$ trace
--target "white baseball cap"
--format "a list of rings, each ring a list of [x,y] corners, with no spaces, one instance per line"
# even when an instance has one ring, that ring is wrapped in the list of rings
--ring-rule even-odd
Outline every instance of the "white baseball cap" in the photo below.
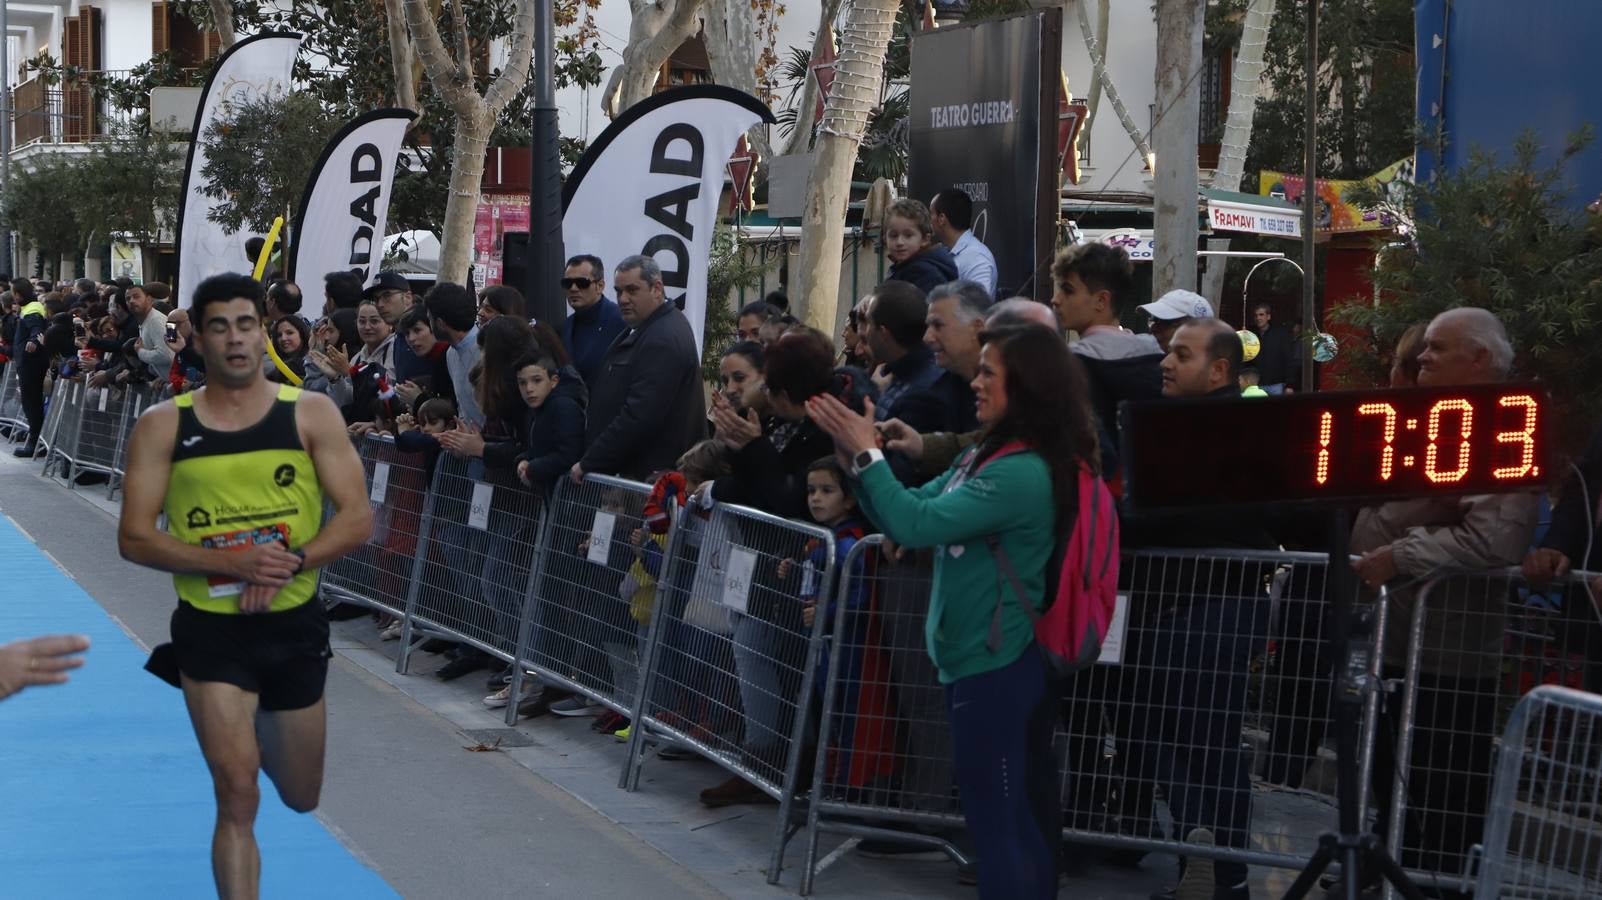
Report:
[[[1172,320],[1186,318],[1211,318],[1216,314],[1208,300],[1199,294],[1188,290],[1176,289],[1168,292],[1154,302],[1138,307],[1156,320]]]

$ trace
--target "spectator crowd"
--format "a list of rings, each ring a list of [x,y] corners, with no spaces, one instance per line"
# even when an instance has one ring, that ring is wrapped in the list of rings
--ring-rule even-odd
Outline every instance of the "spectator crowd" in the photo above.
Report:
[[[948,721],[953,740],[949,769],[923,773],[959,799],[967,833],[936,833],[972,849],[978,865],[963,872],[986,898],[1049,898],[1085,850],[1062,846],[1059,782],[1054,726],[1098,739],[1067,759],[1093,765],[1103,738],[1135,743],[1123,776],[1151,783],[1168,804],[1171,824],[1160,821],[1151,789],[1125,799],[1123,833],[1247,848],[1252,816],[1251,764],[1241,746],[1249,677],[1281,625],[1269,611],[1270,565],[1159,580],[1131,592],[1129,657],[1151,676],[1119,684],[1120,698],[1193,698],[1173,715],[1120,724],[1106,687],[1053,679],[1035,645],[1030,621],[1052,590],[1051,564],[1064,528],[1075,521],[1081,470],[1118,485],[1117,409],[1123,401],[1251,396],[1299,389],[1299,341],[1262,306],[1254,312],[1259,355],[1248,367],[1241,337],[1200,295],[1178,290],[1137,306],[1128,254],[1103,243],[1065,247],[1051,264],[1052,302],[996,298],[995,260],[973,234],[968,196],[948,190],[928,205],[903,199],[890,206],[884,231],[890,276],[851,310],[840,342],[789,317],[782,293],[744,307],[708,392],[690,322],[664,295],[663,273],[653,258],[573,256],[559,282],[571,313],[560,323],[532,322],[516,289],[439,283],[420,297],[399,274],[326,276],[320,308],[288,280],[267,285],[271,378],[330,396],[355,434],[393,434],[401,454],[460,456],[539,498],[588,475],[622,476],[683,499],[685,514],[725,502],[816,524],[833,533],[839,560],[866,534],[883,533],[874,658],[896,683],[941,684],[944,708],[899,711],[905,721]],[[1602,434],[1557,497],[1551,526],[1537,537],[1542,497],[1509,494],[1389,503],[1361,511],[1352,538],[1365,591],[1389,587],[1385,673],[1403,678],[1415,586],[1438,570],[1523,566],[1532,581],[1549,582],[1593,561],[1596,488],[1602,484]],[[161,283],[15,280],[0,281],[1,351],[15,371],[27,425],[15,455],[35,456],[50,379],[81,379],[94,388],[151,385],[176,394],[206,383],[187,315]],[[1500,674],[1486,663],[1503,624],[1492,602],[1461,619],[1427,618],[1407,778],[1407,866],[1457,872],[1484,831]],[[795,590],[795,609],[735,614],[728,629],[732,658],[692,662],[721,669],[736,685],[746,752],[755,760],[773,752],[765,736],[788,733],[773,697],[795,695],[781,668],[801,671],[815,620],[834,590],[813,584]],[[1515,353],[1495,316],[1465,307],[1418,325],[1398,349],[1392,384],[1448,387],[1510,379]],[[1120,525],[1125,553],[1147,548],[1326,549],[1325,536],[1297,521],[1264,515],[1126,515]],[[485,672],[487,707],[517,706],[522,716],[592,717],[595,731],[627,738],[631,723],[581,696],[519,677],[478,648],[436,640],[444,680]],[[629,537],[628,586],[646,591],[661,573],[661,538],[647,526]],[[707,806],[773,802],[770,793],[736,775],[701,793]],[[1249,897],[1244,863],[1210,860],[1206,897]],[[1383,834],[1400,761],[1382,749],[1372,774]],[[1598,688],[1602,641],[1595,615],[1578,620],[1590,689]],[[861,848],[890,855],[926,850],[927,842],[878,840]],[[1332,676],[1316,648],[1302,665],[1309,683]],[[1402,721],[1387,704],[1379,747],[1391,747]],[[1272,777],[1298,782],[1309,761],[1304,755]],[[911,572],[932,570],[933,588],[912,589]],[[926,621],[921,629],[890,628],[900,615]],[[399,637],[399,623],[380,617],[382,637]],[[795,559],[778,573],[782,582],[811,561]],[[911,784],[913,772],[892,772],[886,783]],[[335,607],[333,616],[357,618],[368,610]],[[917,742],[913,730],[881,740]]]

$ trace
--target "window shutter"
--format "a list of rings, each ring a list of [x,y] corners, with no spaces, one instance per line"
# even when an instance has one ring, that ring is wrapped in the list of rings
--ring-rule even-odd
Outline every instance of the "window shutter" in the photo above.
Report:
[[[152,4],[152,55],[162,54],[171,50],[171,27],[167,3],[162,0],[156,0]]]

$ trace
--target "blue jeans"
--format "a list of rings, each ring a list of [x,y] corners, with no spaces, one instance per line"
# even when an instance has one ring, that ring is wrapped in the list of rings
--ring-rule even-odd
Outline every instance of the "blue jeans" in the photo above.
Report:
[[[1054,823],[1060,822],[1056,769],[1052,746],[1055,712],[1044,663],[1033,643],[1018,660],[1004,667],[958,680],[946,686],[945,691],[953,740],[954,765],[963,813],[977,849],[980,896],[984,900],[1039,900],[1055,897],[1057,886],[1053,850],[1059,837]]]

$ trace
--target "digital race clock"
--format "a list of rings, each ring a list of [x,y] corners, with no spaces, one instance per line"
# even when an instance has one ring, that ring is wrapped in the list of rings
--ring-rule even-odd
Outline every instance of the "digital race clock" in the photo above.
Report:
[[[1126,403],[1119,409],[1125,504],[1137,509],[1319,502],[1364,503],[1440,494],[1468,494],[1540,489],[1547,483],[1547,394],[1537,385],[1486,384],[1460,387],[1317,393],[1265,398],[1213,398]]]

